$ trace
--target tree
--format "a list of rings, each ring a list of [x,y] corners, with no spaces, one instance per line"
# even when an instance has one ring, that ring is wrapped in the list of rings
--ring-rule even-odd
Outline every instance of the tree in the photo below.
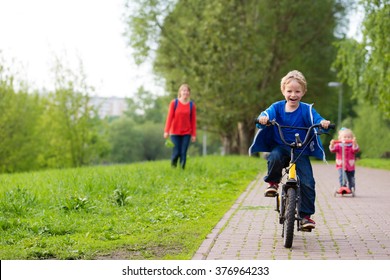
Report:
[[[67,68],[57,60],[55,67],[56,81],[55,90],[49,93],[46,99],[45,110],[40,121],[40,133],[42,137],[42,141],[40,161],[43,167],[77,167],[89,164],[97,160],[103,154],[107,151],[108,146],[101,134],[101,125],[95,110],[89,101],[89,94],[93,89],[86,84],[85,77],[81,67],[81,71],[77,76],[71,69]]]
[[[360,110],[357,110],[358,116],[352,119],[351,118],[344,120],[343,125],[352,129],[359,144],[361,152],[360,153],[363,158],[390,158],[390,120],[386,119],[385,115],[375,108],[367,103],[361,100],[358,105]]]
[[[37,155],[39,151],[36,143],[40,136],[35,133],[37,125],[37,120],[42,112],[41,99],[36,92],[29,94],[27,85],[23,82],[17,80],[11,70],[4,66],[4,62],[0,60],[0,152],[0,172],[17,172],[38,169]]]
[[[132,162],[139,161],[143,160],[142,155],[143,150],[142,143],[142,136],[138,132],[138,131],[135,127],[135,123],[132,119],[123,116],[118,119],[114,120],[110,125],[109,130],[109,140],[111,144],[111,156],[110,161],[117,163],[127,163]]]
[[[155,95],[149,91],[146,90],[141,86],[138,90],[133,98],[127,100],[128,105],[128,109],[126,110],[125,114],[136,122],[139,123],[143,123],[147,121],[158,123],[162,123],[165,116],[163,111],[165,108],[163,103],[164,99]]]
[[[166,149],[164,145],[165,140],[162,136],[164,131],[164,127],[163,124],[159,124],[150,122],[146,122],[141,126],[137,126],[136,128],[138,132],[142,139],[141,144],[142,142],[142,160],[148,160],[148,161],[161,159],[165,158],[169,158],[171,153],[171,149]]]
[[[347,83],[352,89],[355,98],[364,100],[373,105],[381,111],[386,119],[390,119],[390,95],[389,91],[390,85],[390,75],[389,71],[390,57],[390,22],[389,18],[390,12],[390,5],[388,1],[384,0],[360,0],[365,12],[365,17],[363,21],[362,42],[356,40],[347,38],[337,43],[338,51],[334,65],[338,71],[338,76],[342,82]]]
[[[336,25],[336,14],[343,12],[343,7],[335,1],[312,1],[309,6],[306,1],[258,1],[218,0],[212,1],[190,0],[180,0],[175,4],[171,1],[145,1],[138,1],[138,10],[129,20],[132,47],[138,50],[137,57],[139,61],[146,56],[153,46],[157,46],[154,63],[155,72],[165,78],[167,90],[171,90],[172,84],[178,85],[185,81],[191,85],[193,96],[197,104],[200,127],[204,127],[220,135],[226,153],[237,153],[246,154],[254,133],[253,119],[272,102],[282,98],[279,85],[281,77],[290,70],[297,68],[305,74],[309,82],[309,92],[307,101],[316,100],[317,104],[323,101],[325,105],[328,96],[319,93],[329,91],[326,87],[328,81],[332,80],[332,75],[329,70],[335,54],[332,44]],[[171,96],[176,95],[172,90]]]
[[[116,163],[129,163],[139,161],[148,161],[166,158],[170,156],[170,151],[164,147],[163,128],[162,124],[153,123],[148,121],[138,125],[134,120],[126,116],[122,116],[111,123],[109,128],[110,142],[112,146],[111,151],[111,156],[110,161]]]

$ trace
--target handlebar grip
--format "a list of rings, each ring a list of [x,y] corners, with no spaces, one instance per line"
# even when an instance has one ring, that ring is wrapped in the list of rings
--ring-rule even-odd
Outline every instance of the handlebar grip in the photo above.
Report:
[[[269,120],[268,120],[266,124],[266,126],[272,125],[275,123],[273,122]],[[254,124],[260,124],[259,121],[259,119],[258,118],[254,118]]]
[[[295,140],[296,138],[295,142],[297,146],[297,147],[301,147],[302,145],[302,141],[301,141],[299,133],[296,133],[295,136]]]
[[[331,129],[335,129],[336,128],[336,124],[330,123],[332,124],[329,124],[328,128]]]

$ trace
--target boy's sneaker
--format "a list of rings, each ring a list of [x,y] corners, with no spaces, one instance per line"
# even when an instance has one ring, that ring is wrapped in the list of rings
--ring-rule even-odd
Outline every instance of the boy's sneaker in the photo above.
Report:
[[[315,228],[315,224],[314,220],[310,219],[310,217],[309,216],[305,216],[301,221],[301,225],[303,229],[313,229]]]
[[[269,183],[269,185],[267,189],[265,190],[264,195],[266,197],[275,197],[277,195],[278,187],[279,187],[277,183]]]

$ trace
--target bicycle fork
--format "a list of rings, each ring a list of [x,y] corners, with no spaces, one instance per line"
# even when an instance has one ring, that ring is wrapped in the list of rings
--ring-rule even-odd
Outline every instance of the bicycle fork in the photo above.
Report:
[[[295,188],[293,189],[297,190],[296,166],[294,163],[290,163],[290,165],[287,170],[288,170],[288,178],[285,184],[283,184],[281,190],[281,194],[277,193],[276,200],[276,207],[275,212],[276,210],[279,214],[279,220],[280,224],[284,224],[285,214],[285,209],[286,199],[287,193],[289,188]]]
[[[297,231],[311,231],[311,229],[306,229],[302,228],[301,223],[302,218],[300,215],[300,189],[299,178],[296,173],[296,164],[291,162],[288,168],[288,178],[285,184],[282,185],[282,191],[280,196],[279,192],[276,197],[276,211],[279,212],[279,224],[283,224],[285,220],[285,209],[288,189],[291,188],[295,189],[296,194],[295,205],[295,219],[297,222]]]

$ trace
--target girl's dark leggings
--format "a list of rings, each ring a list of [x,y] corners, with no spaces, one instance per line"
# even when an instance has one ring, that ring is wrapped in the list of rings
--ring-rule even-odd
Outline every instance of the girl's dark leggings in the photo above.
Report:
[[[345,171],[344,175],[343,173],[343,169],[341,167],[339,170],[338,168],[339,176],[339,180],[340,186],[348,186],[349,189],[354,188],[355,188],[355,170],[351,171]]]

